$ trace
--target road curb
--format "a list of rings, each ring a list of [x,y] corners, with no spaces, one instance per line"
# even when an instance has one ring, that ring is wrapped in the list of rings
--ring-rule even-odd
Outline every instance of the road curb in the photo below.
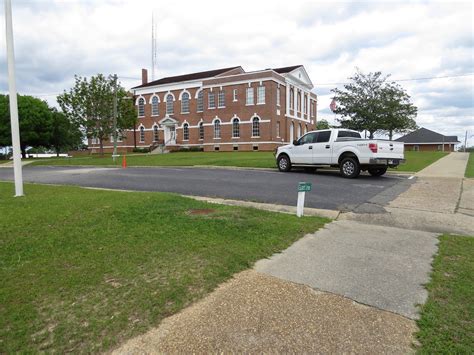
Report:
[[[248,207],[275,212],[285,213],[290,214],[296,214],[296,207],[285,205],[272,204],[238,200],[205,197],[201,196],[181,195],[181,196],[194,199],[200,201],[211,203],[221,204],[233,206]],[[308,216],[316,216],[323,217],[331,219],[337,219],[341,211],[334,210],[311,208],[304,207],[304,214]]]

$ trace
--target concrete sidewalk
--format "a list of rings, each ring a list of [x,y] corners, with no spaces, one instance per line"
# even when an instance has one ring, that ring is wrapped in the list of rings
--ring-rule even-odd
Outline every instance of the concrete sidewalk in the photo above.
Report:
[[[185,309],[181,312],[164,320],[158,327],[141,336],[131,339],[113,352],[113,354],[216,353],[322,353],[406,354],[413,352],[411,345],[412,334],[417,329],[414,321],[392,313],[379,310],[359,304],[341,296],[314,290],[306,286],[296,284],[256,272],[251,269],[236,275],[202,300]]]
[[[464,174],[469,157],[469,153],[459,152],[453,152],[440,159],[434,163],[430,165],[416,174],[416,176],[423,177],[433,177],[456,178],[464,178]]]

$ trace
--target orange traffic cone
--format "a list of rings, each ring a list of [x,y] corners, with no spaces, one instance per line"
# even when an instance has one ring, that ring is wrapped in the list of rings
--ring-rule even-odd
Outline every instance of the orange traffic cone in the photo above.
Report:
[[[124,153],[122,160],[122,167],[123,169],[127,168],[126,156]]]

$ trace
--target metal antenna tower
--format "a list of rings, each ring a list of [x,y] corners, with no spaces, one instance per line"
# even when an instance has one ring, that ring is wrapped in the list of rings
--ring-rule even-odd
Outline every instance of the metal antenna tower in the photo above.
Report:
[[[152,69],[151,71],[152,81],[156,79],[157,56],[156,32],[156,26],[154,12],[153,10],[152,15]]]

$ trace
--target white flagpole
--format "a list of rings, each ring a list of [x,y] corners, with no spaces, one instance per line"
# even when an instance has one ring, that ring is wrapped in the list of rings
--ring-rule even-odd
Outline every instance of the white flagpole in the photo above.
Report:
[[[15,195],[16,197],[24,195],[23,190],[22,165],[21,160],[21,153],[20,140],[18,115],[17,96],[15,77],[14,48],[13,40],[12,17],[11,0],[5,0],[5,13],[6,33],[7,55],[8,68],[9,90],[9,101],[10,105],[11,127],[12,140],[13,154],[14,174],[15,188]]]

